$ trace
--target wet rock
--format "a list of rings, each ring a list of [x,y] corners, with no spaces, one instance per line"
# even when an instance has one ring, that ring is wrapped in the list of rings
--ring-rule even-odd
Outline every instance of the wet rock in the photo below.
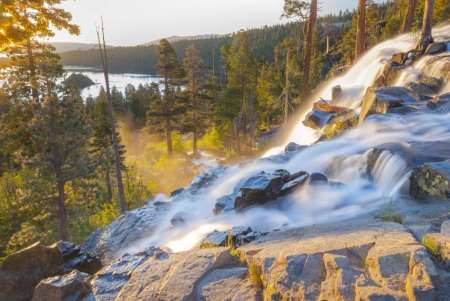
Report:
[[[191,214],[190,214],[186,212],[178,212],[172,217],[170,221],[173,226],[177,227],[182,226],[192,217]]]
[[[81,301],[90,291],[89,281],[90,275],[75,270],[70,273],[63,276],[55,276],[41,281],[34,290],[32,301]]]
[[[429,252],[439,260],[440,260],[445,267],[450,270],[450,236],[446,236],[440,233],[431,233],[424,236],[422,240],[423,245],[426,247]]]
[[[431,43],[427,48],[425,52],[426,55],[433,55],[441,53],[446,51],[447,49],[447,44],[442,42],[437,42],[435,43]]]
[[[102,268],[101,260],[81,250],[81,247],[70,242],[63,241],[59,241],[53,246],[58,248],[63,256],[64,262],[64,268],[66,272],[77,270],[81,272],[90,274],[94,274]]]
[[[235,201],[235,209],[240,210],[256,205],[263,205],[273,200],[279,196],[282,187],[289,178],[289,173],[284,170],[279,170],[272,173],[261,172],[261,173],[248,179],[240,189],[240,192]]]
[[[371,114],[383,114],[388,113],[390,109],[397,108],[405,104],[415,104],[417,101],[410,90],[406,88],[402,87],[387,87],[378,89],[369,88],[363,98],[362,103],[361,111],[359,119],[360,123],[364,121],[367,116]]]
[[[442,235],[450,237],[450,220],[446,220],[448,221],[444,221],[441,226],[441,232],[440,232]]]
[[[163,203],[157,204],[150,203],[143,207],[129,212],[121,216],[112,223],[104,228],[96,231],[86,240],[82,247],[83,252],[100,259],[105,265],[111,262],[115,257],[118,251],[125,249],[132,243],[151,234],[161,223],[170,209],[170,203]]]
[[[223,166],[219,166],[211,169],[199,176],[194,179],[190,185],[191,186],[187,189],[189,193],[194,194],[199,190],[202,189],[207,188],[214,184],[218,177],[227,169]]]
[[[322,99],[314,104],[313,110],[306,116],[303,122],[305,126],[318,130],[322,130],[325,126],[338,123],[342,123],[353,119],[356,115],[354,111],[343,107],[332,105]]]
[[[305,172],[300,172],[291,176],[290,180],[282,186],[280,193],[282,195],[286,195],[293,192],[307,182],[308,178],[309,178],[309,174]]]
[[[217,215],[223,212],[229,211],[234,209],[234,205],[235,197],[232,195],[226,195],[228,196],[224,196],[216,200],[215,205],[213,212]]]
[[[92,290],[90,296],[85,300],[88,301],[95,300],[110,301],[114,301],[121,289],[127,282],[132,274],[132,272],[146,260],[148,254],[132,255],[127,254],[111,263],[111,265],[105,267],[96,274],[92,280],[91,283]],[[152,254],[157,257],[159,256],[164,257],[164,252],[159,251],[163,253]]]
[[[297,144],[294,142],[290,142],[285,148],[285,153],[287,153],[296,152],[301,150],[305,148],[307,146],[302,146]]]
[[[233,244],[233,246],[237,246],[243,243],[249,243],[250,236],[247,237],[248,234],[252,233],[252,229],[249,227],[234,227],[228,231],[215,231],[209,234],[202,240],[200,244],[200,248],[209,248],[224,247],[229,245],[227,244]],[[255,233],[255,239],[257,236]]]
[[[450,199],[450,160],[442,162],[437,162],[427,163],[413,170],[410,179],[410,195],[419,200],[425,200],[433,198],[448,200]]]
[[[318,173],[314,173],[309,176],[309,183],[312,184],[323,184],[328,183],[328,179],[324,174]]]
[[[430,77],[423,77],[419,80],[420,81],[408,83],[406,87],[416,93],[420,95],[433,95],[439,92],[442,87],[443,83],[443,80],[441,79]]]
[[[325,127],[336,115],[335,113],[324,112],[320,111],[313,110],[306,116],[304,121],[303,122],[304,125],[313,129],[318,130],[319,130]]]
[[[444,94],[434,98],[427,103],[427,107],[435,111],[441,111],[441,113],[446,113],[450,112],[450,93],[445,93],[447,94]]]
[[[180,188],[180,189],[175,190],[170,193],[170,196],[173,197],[174,197],[183,193],[185,190],[184,188]]]
[[[373,88],[380,88],[388,86],[394,84],[395,81],[398,76],[399,73],[403,70],[403,66],[397,66],[393,65],[389,62],[384,64],[383,67],[377,75],[375,80],[374,83]]]
[[[0,268],[0,300],[17,301],[25,301],[31,299],[35,286],[42,280],[49,277],[62,274],[64,270],[63,265],[63,257],[57,247],[47,247],[37,243],[27,248],[21,250],[6,257]]]
[[[200,244],[200,248],[210,248],[223,247],[226,245],[228,234],[226,231],[215,231],[211,233],[210,233],[202,240]]]
[[[339,85],[332,88],[332,101],[336,101],[340,99],[341,98],[343,94],[342,87]]]
[[[407,58],[407,53],[397,53],[393,55],[391,61],[392,63],[399,66],[404,64]]]

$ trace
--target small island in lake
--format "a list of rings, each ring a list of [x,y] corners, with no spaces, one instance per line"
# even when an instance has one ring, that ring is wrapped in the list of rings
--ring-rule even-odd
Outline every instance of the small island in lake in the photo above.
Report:
[[[80,90],[82,90],[89,87],[96,84],[95,83],[95,82],[87,76],[83,74],[79,73],[73,73],[66,79],[65,79],[63,83],[68,86],[72,86],[77,88]]]

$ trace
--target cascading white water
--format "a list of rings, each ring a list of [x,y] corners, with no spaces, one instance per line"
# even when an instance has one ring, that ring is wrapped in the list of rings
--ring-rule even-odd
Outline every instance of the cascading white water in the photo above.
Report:
[[[419,142],[450,140],[450,114],[441,115],[425,112],[418,114],[414,114],[405,118],[398,115],[389,115],[374,117],[358,127],[333,140],[314,144],[313,143],[319,134],[307,128],[300,122],[292,132],[287,142],[293,141],[302,144],[312,144],[311,146],[299,152],[287,162],[265,158],[227,168],[209,188],[199,190],[193,195],[186,193],[171,200],[171,209],[161,222],[160,226],[153,235],[132,246],[123,252],[134,252],[155,244],[169,247],[174,253],[191,249],[208,233],[214,230],[222,231],[237,226],[250,226],[256,230],[265,231],[286,225],[293,226],[301,226],[347,218],[378,208],[382,204],[391,201],[408,178],[408,167],[401,157],[386,151],[381,153],[372,170],[372,180],[367,177],[367,156],[370,149],[388,143],[405,144]],[[271,172],[279,169],[285,169],[292,173],[300,171],[325,173],[333,181],[338,181],[346,184],[334,186],[307,185],[295,193],[284,203],[277,207],[254,208],[241,213],[232,211],[219,215],[213,215],[214,202],[219,198],[231,194],[242,182],[261,171]],[[332,87],[339,85],[348,92],[346,106],[357,109],[364,92],[373,82],[383,64],[383,60],[390,58],[394,52],[406,51],[413,47],[415,39],[412,35],[404,35],[395,39],[382,43],[371,50],[346,74],[330,82],[318,95],[329,100]],[[182,228],[172,227],[170,221],[173,216],[181,212],[188,213],[189,218]],[[279,152],[281,147],[272,150],[271,154]],[[444,31],[450,33],[450,25]]]

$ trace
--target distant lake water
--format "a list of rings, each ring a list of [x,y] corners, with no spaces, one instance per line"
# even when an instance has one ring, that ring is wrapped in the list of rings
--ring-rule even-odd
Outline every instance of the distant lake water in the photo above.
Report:
[[[111,88],[115,86],[118,90],[124,93],[125,89],[128,84],[131,84],[137,88],[140,84],[144,85],[154,83],[158,83],[161,79],[157,76],[142,74],[109,74],[110,84]],[[90,79],[97,84],[82,90],[82,94],[83,98],[91,96],[96,97],[99,93],[101,88],[105,83],[104,78],[103,71],[99,69],[81,67],[67,66],[64,68],[67,73],[67,76],[69,76],[73,73],[80,73],[90,78]]]

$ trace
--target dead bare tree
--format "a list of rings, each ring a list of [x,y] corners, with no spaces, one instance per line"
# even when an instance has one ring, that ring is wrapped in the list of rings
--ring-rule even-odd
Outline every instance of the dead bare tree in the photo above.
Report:
[[[116,179],[118,191],[119,201],[120,208],[122,213],[125,213],[127,209],[127,205],[126,201],[121,168],[121,158],[119,145],[118,140],[118,135],[116,127],[116,121],[114,116],[113,105],[110,88],[109,77],[109,69],[108,62],[107,49],[105,39],[105,34],[104,25],[102,20],[101,30],[97,28],[97,33],[99,52],[102,64],[104,74],[108,107],[108,113],[111,126],[111,135],[114,159],[114,163],[116,174]]]

